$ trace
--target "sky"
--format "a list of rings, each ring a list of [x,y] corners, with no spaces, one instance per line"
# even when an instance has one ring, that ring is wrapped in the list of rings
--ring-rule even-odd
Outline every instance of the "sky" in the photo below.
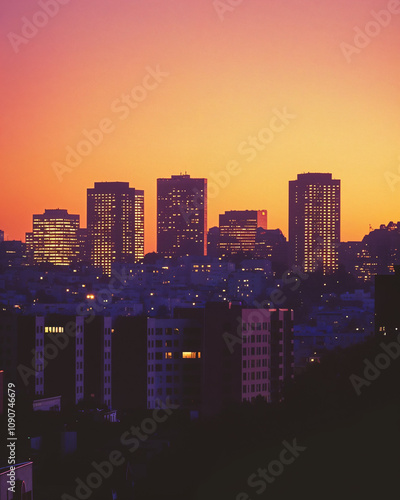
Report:
[[[268,226],[288,233],[288,182],[303,172],[330,172],[341,181],[341,241],[360,240],[373,227],[400,220],[400,89],[400,2],[396,0],[122,0],[94,0],[86,2],[75,0],[16,0],[3,5],[0,17],[0,43],[2,112],[0,118],[0,226],[7,239],[23,239],[32,228],[32,214],[59,207],[81,215],[81,227],[86,227],[86,189],[101,181],[128,181],[131,187],[145,190],[145,252],[156,250],[156,179],[186,172],[192,176],[209,179],[208,227],[218,225],[218,215],[227,210],[268,210]]]

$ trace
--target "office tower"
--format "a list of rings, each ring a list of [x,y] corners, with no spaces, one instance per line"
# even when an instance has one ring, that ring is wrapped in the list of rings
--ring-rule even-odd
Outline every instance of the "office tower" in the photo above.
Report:
[[[206,255],[207,249],[207,179],[191,178],[189,174],[184,175],[174,175],[170,179],[164,178],[157,179],[157,252],[168,257],[188,255],[201,256]]]
[[[32,252],[33,262],[36,264],[48,263],[56,265],[69,265],[78,260],[78,245],[79,215],[68,214],[67,210],[60,209],[50,210],[45,209],[44,214],[33,214],[33,229],[32,233],[26,233],[26,237],[28,252]]]
[[[87,226],[90,261],[96,268],[101,268],[104,274],[111,275],[111,267],[113,262],[126,263],[135,263],[143,254],[144,241],[143,216],[143,191],[137,191],[129,186],[129,182],[96,182],[93,188],[87,189]]]
[[[255,249],[256,234],[259,227],[267,230],[267,210],[247,210],[245,211],[228,211],[224,214],[220,214],[219,219],[219,224],[220,236],[219,247],[222,255],[226,256],[238,254],[251,254]]]
[[[326,274],[336,271],[338,267],[338,248],[340,241],[340,180],[332,179],[332,173],[306,173],[297,175],[297,180],[289,181],[289,238],[290,260],[291,264],[298,264],[304,267],[305,272],[313,272],[317,270],[322,270]]]
[[[144,190],[135,190],[135,262],[142,260],[144,257]]]
[[[0,243],[3,242],[4,242],[4,231],[0,230]]]

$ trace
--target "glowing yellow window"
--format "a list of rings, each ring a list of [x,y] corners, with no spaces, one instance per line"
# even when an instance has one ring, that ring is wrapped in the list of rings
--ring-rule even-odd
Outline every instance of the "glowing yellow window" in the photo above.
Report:
[[[182,352],[182,358],[194,358],[195,360],[196,356],[196,352]]]
[[[166,352],[165,354],[165,358],[168,359],[172,359],[172,352]]]

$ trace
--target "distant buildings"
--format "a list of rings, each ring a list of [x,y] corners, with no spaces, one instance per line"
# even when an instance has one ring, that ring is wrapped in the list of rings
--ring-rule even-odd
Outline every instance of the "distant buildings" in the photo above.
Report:
[[[9,240],[7,241],[0,242],[0,268],[17,267],[28,263],[26,247],[26,244],[20,241],[16,240]]]
[[[339,262],[361,282],[371,282],[375,275],[393,273],[395,266],[400,265],[400,222],[394,223],[391,221],[388,225],[381,224],[379,229],[372,230],[365,236],[361,242],[351,242],[341,243],[339,251]]]
[[[4,231],[2,230],[0,230],[0,243],[3,242],[4,242]]]
[[[255,247],[253,255],[255,259],[267,259],[273,262],[277,262],[287,267],[287,242],[285,237],[280,229],[265,229],[260,226],[257,230],[255,241]]]
[[[144,192],[130,187],[128,182],[96,182],[93,188],[87,189],[87,233],[90,262],[96,267],[101,268],[104,274],[111,275],[111,266],[113,262],[132,263],[142,259],[144,255]]]
[[[80,220],[79,215],[68,214],[67,210],[63,210],[59,209],[51,210],[46,209],[44,214],[33,214],[33,228],[32,233],[26,233],[27,250],[31,255],[35,264],[41,264],[45,263],[57,265],[69,265],[78,260],[79,253],[78,240],[79,223]]]
[[[267,229],[267,210],[246,210],[244,211],[228,211],[219,216],[219,247],[223,256],[229,256],[237,254],[251,254],[255,249],[256,234],[259,227]]]
[[[190,178],[190,175],[174,175],[170,178],[157,178],[157,252],[162,255],[172,257],[188,255],[197,256],[207,255],[207,180],[199,178]]]
[[[324,274],[332,273],[338,269],[338,248],[340,241],[340,180],[332,179],[332,173],[306,173],[297,175],[297,180],[289,181],[289,240],[290,262],[303,265],[305,272],[313,272],[317,270],[322,270]]]

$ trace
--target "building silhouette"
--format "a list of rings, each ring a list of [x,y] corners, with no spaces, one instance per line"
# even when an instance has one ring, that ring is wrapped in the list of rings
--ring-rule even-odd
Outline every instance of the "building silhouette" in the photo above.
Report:
[[[306,173],[297,175],[297,180],[289,181],[289,248],[291,264],[301,264],[306,272],[313,272],[321,269],[324,274],[332,273],[338,269],[338,248],[340,241],[340,180],[332,179],[332,173]]]
[[[370,233],[365,235],[361,242],[351,242],[341,243],[339,251],[339,262],[361,282],[367,283],[372,281],[374,276],[394,273],[395,266],[400,265],[400,222],[395,223],[391,221],[386,225],[382,224],[378,229],[371,229]]]
[[[170,178],[157,178],[157,252],[163,255],[171,257],[188,255],[201,256],[206,255],[207,251],[207,180],[199,178],[190,178],[190,175],[174,175]]]
[[[78,234],[80,222],[80,215],[68,214],[68,211],[63,209],[46,209],[44,214],[33,214],[33,229],[31,233],[26,233],[26,237],[27,251],[31,258],[34,264],[38,264],[47,263],[57,265],[69,265],[77,261],[79,257],[79,253]]]
[[[96,268],[101,268],[104,274],[111,275],[111,267],[114,262],[127,263],[134,263],[144,257],[144,192],[130,187],[128,182],[96,182],[93,188],[87,189],[87,233],[90,261]]]
[[[377,275],[375,278],[375,334],[380,336],[393,335],[400,335],[400,316],[398,308],[400,297],[400,266],[395,266],[394,274],[386,275]]]
[[[220,232],[219,247],[223,256],[227,256],[239,254],[250,254],[254,252],[257,232],[257,228],[267,229],[267,210],[246,210],[244,211],[227,211],[219,216],[219,228]]]

